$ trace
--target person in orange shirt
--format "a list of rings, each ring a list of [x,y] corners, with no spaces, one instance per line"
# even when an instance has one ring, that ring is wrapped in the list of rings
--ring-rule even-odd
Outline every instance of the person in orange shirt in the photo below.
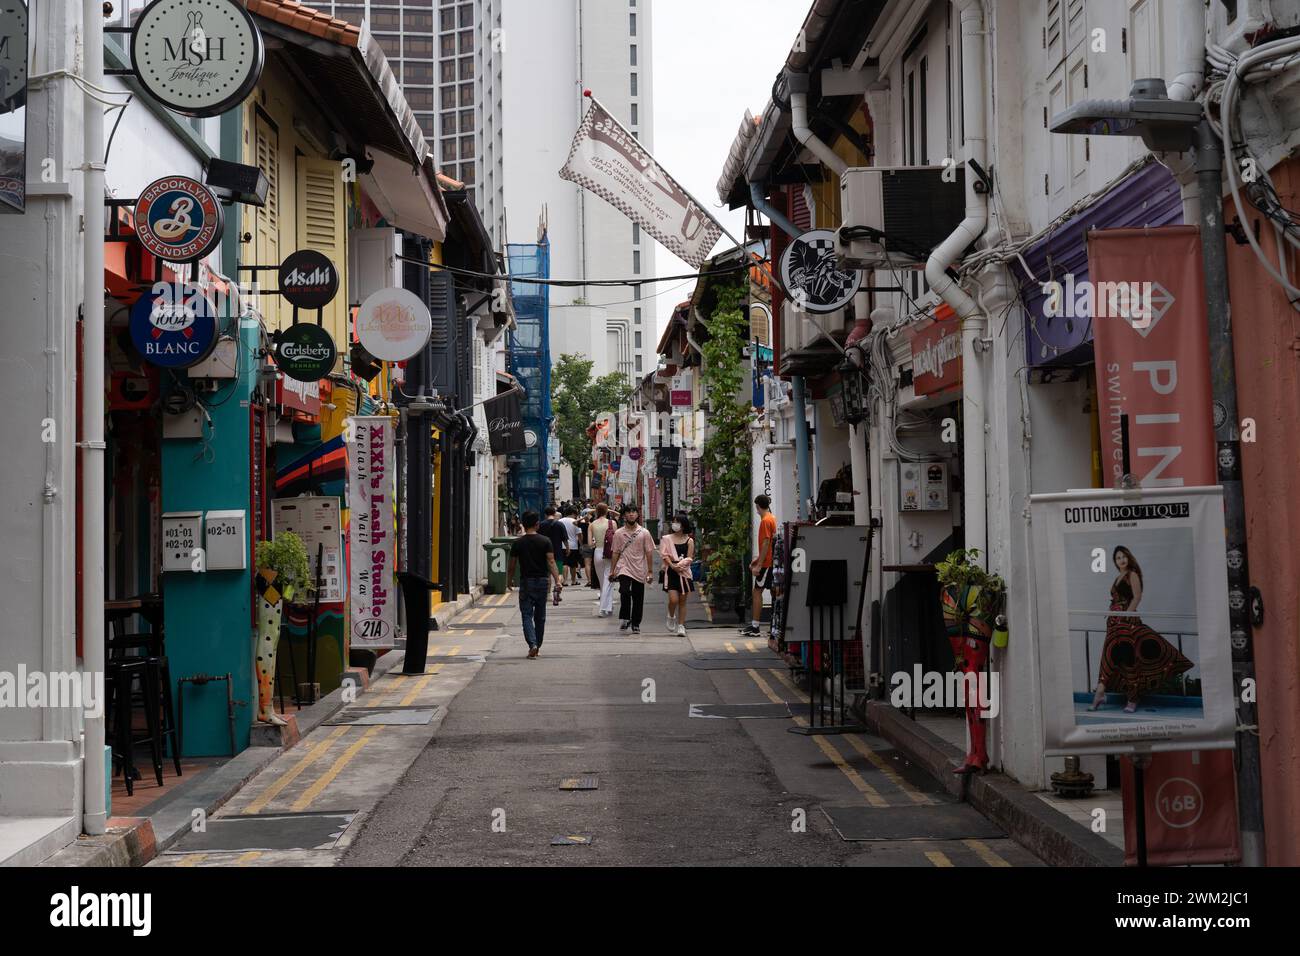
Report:
[[[777,520],[770,510],[771,500],[767,495],[760,494],[754,500],[759,520],[758,543],[758,552],[750,563],[750,570],[754,577],[751,623],[741,632],[746,636],[755,637],[761,635],[760,622],[763,603],[763,591],[772,589],[774,541],[777,529]]]

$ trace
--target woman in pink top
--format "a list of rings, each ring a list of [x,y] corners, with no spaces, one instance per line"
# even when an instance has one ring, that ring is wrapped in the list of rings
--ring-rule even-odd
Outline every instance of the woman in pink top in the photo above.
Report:
[[[695,554],[695,546],[692,534],[694,529],[687,515],[680,513],[673,518],[670,533],[662,536],[659,549],[662,566],[661,574],[664,588],[668,598],[667,631],[682,637],[686,636],[685,622],[688,596],[694,589],[691,567]]]
[[[639,524],[639,509],[634,505],[626,505],[622,513],[624,526],[616,531],[613,540],[613,564],[612,577],[620,582],[620,630],[630,630],[638,635],[643,609],[645,586],[653,580],[652,569],[655,550],[652,534]]]

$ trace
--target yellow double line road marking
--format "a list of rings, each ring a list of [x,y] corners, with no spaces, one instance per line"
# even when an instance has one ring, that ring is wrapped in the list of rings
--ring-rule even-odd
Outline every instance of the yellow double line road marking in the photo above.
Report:
[[[813,734],[812,738],[823,752],[864,796],[871,806],[883,808],[888,806],[887,802],[874,787],[864,780],[858,772],[848,765],[841,754],[822,736]],[[788,703],[778,696],[756,670],[750,668],[745,671],[754,681],[762,692],[774,703],[783,704]],[[802,717],[794,716],[793,721],[800,727],[809,726]]]
[[[988,866],[997,867],[1009,867],[1013,865],[981,841],[974,839],[964,839],[962,843],[976,853]]]
[[[842,734],[848,743],[871,763],[893,784],[901,790],[917,805],[935,805],[936,801],[906,780],[882,757],[870,747],[857,734]],[[788,677],[778,670],[773,669],[769,671],[804,703],[808,701],[807,695],[790,681]]]
[[[292,805],[291,809],[296,812],[305,810],[338,775],[370,739],[383,729],[381,724],[368,729],[361,737],[351,744],[326,772],[305,791]]]
[[[243,814],[255,814],[260,812],[291,783],[327,751],[332,744],[350,729],[346,726],[340,726],[318,743],[296,764],[282,775],[242,811]]]

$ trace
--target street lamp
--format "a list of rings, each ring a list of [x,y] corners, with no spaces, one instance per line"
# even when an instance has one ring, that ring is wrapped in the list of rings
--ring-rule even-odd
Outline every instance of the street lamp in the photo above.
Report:
[[[1090,135],[1123,135],[1140,137],[1151,152],[1181,152],[1192,148],[1195,142],[1195,128],[1204,118],[1200,102],[1171,100],[1168,96],[1165,82],[1158,77],[1135,80],[1128,99],[1109,100],[1097,99],[1081,101],[1053,118],[1050,129],[1054,133]]]
[[[1053,133],[1138,136],[1152,152],[1183,152],[1194,149],[1209,341],[1219,482],[1224,492],[1227,567],[1231,632],[1245,639],[1233,641],[1232,650],[1237,680],[1254,679],[1252,628],[1263,614],[1252,617],[1251,607],[1263,607],[1257,591],[1249,585],[1243,491],[1240,476],[1240,448],[1234,359],[1228,309],[1225,235],[1222,208],[1222,147],[1199,102],[1170,100],[1164,81],[1158,78],[1136,79],[1126,100],[1084,100],[1053,117],[1049,128]],[[1238,773],[1245,864],[1260,865],[1263,826],[1257,735],[1239,734],[1241,758]],[[1239,725],[1256,725],[1255,703],[1237,701]],[[1142,808],[1142,793],[1138,791],[1137,805]]]

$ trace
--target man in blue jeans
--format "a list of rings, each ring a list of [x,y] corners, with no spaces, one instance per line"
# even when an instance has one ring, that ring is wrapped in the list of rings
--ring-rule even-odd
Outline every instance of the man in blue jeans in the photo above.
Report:
[[[555,560],[554,549],[549,537],[538,532],[539,516],[534,510],[523,514],[522,521],[525,533],[512,543],[508,565],[508,581],[512,579],[517,564],[520,570],[520,607],[523,631],[529,647],[528,658],[533,660],[537,657],[544,638],[546,612],[549,595],[548,581],[553,580],[558,591],[562,586],[562,580]]]

